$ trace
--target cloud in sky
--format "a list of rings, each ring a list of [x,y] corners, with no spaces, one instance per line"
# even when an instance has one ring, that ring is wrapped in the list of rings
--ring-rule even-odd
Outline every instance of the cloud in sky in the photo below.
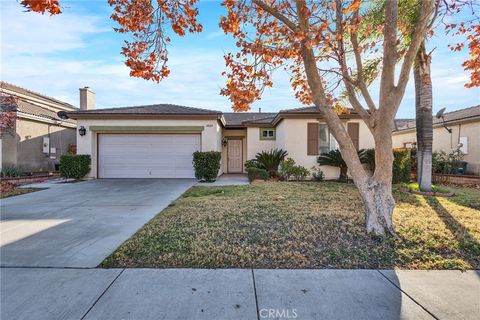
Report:
[[[206,3],[203,18],[205,32],[200,35],[191,35],[174,42],[170,49],[169,64],[172,71],[170,77],[158,84],[130,77],[128,68],[124,66],[119,53],[123,38],[112,31],[113,23],[109,19],[110,7],[95,1],[85,1],[63,2],[66,6],[62,15],[53,17],[24,12],[17,1],[6,2],[1,0],[2,13],[1,79],[54,97],[78,105],[78,88],[88,85],[96,91],[98,107],[112,107],[158,103],[173,103],[229,111],[230,104],[227,98],[220,96],[219,92],[226,80],[220,74],[225,69],[223,54],[234,48],[234,42],[217,28],[219,11],[217,2]],[[471,106],[480,102],[480,90],[463,88],[468,76],[460,66],[466,55],[451,53],[446,47],[446,42],[438,39],[432,44],[440,48],[434,52],[432,71],[434,79],[434,101],[435,109],[445,106],[450,110]],[[271,111],[300,106],[299,102],[293,98],[293,92],[288,81],[288,75],[278,71],[274,76],[274,87],[265,91],[262,100],[252,106],[253,111],[260,107],[265,111]],[[398,117],[414,117],[413,76],[398,115]]]

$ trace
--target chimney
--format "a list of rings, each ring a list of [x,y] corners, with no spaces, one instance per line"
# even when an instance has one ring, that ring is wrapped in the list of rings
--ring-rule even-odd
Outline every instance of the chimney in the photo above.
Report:
[[[262,112],[261,109],[262,108],[258,108],[258,112],[261,113]]]
[[[90,110],[95,109],[95,93],[87,86],[79,89],[80,93],[80,110]]]

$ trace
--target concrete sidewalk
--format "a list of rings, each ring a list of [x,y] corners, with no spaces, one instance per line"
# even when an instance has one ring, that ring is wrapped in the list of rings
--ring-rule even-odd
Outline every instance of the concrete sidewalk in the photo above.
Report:
[[[0,268],[1,292],[1,319],[256,319],[477,319],[480,312],[480,273],[476,271],[396,271],[362,270],[292,270],[208,269],[64,269],[42,268]]]

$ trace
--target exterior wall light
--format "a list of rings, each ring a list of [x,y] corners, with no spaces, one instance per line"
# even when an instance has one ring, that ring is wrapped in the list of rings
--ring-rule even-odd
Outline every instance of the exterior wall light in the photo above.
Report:
[[[225,148],[226,147],[228,143],[228,140],[225,136],[222,140],[222,144]]]
[[[79,131],[79,135],[81,136],[85,136],[86,134],[86,130],[84,126],[82,126],[77,130]]]

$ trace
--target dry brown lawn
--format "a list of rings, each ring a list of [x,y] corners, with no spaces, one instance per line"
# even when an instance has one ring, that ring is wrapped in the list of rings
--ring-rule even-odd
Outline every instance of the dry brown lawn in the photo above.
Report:
[[[480,194],[469,190],[456,188],[457,196],[453,198],[435,198],[395,192],[397,203],[394,218],[401,241],[392,238],[378,239],[365,233],[362,206],[358,193],[353,185],[325,182],[273,182],[242,186],[220,187],[197,187],[191,189],[153,219],[101,264],[105,267],[188,267],[211,268],[391,268],[414,269],[480,269],[480,212],[477,206],[480,202]]]
[[[5,192],[0,192],[0,199],[6,198],[14,196],[20,195],[37,191],[43,190],[46,188],[15,188],[15,189]]]

